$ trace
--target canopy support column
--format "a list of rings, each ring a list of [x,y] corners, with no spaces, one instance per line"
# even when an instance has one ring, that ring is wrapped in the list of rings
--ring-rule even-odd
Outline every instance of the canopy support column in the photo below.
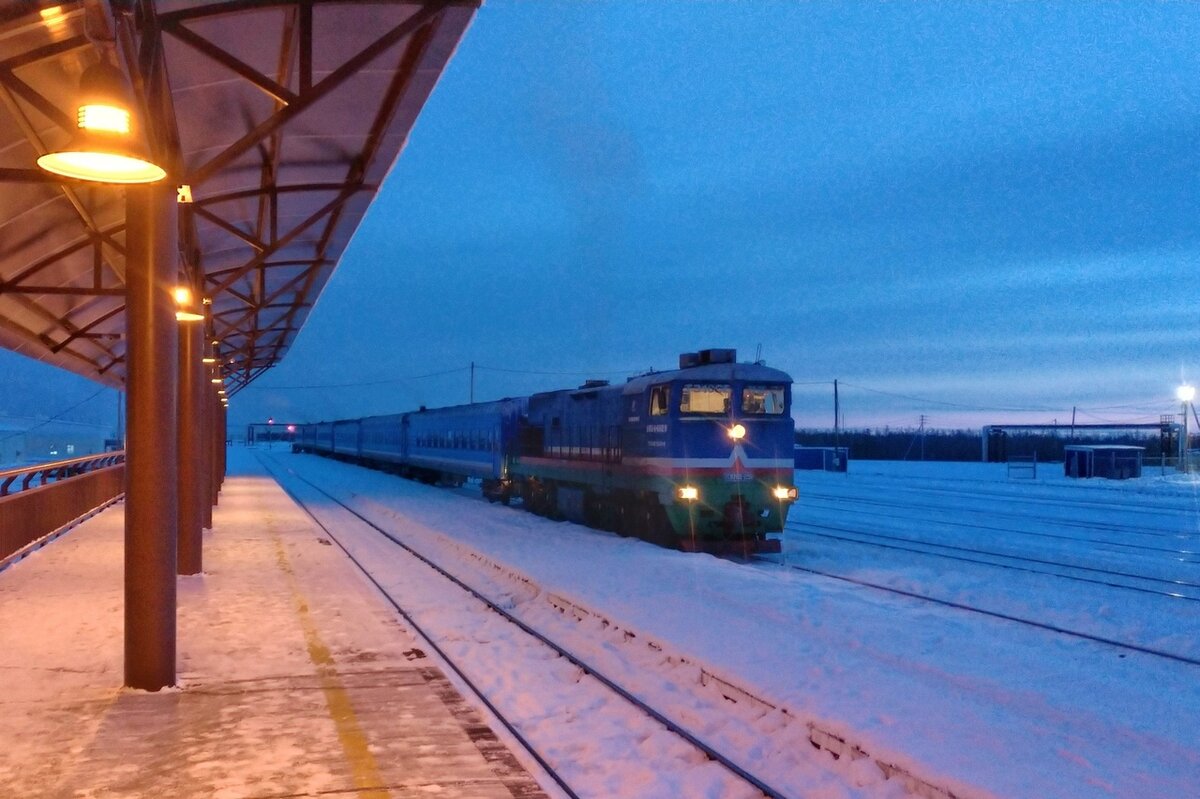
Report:
[[[193,575],[202,572],[202,535],[206,482],[203,473],[203,448],[207,427],[202,403],[208,390],[208,380],[201,360],[203,349],[203,331],[199,322],[187,322],[182,325],[179,334],[179,394],[178,417],[179,474],[179,525],[178,574]]]
[[[127,421],[125,532],[125,684],[132,688],[154,691],[176,683],[177,461],[177,324],[172,290],[178,271],[177,210],[173,188],[160,186],[127,187],[126,327]]]

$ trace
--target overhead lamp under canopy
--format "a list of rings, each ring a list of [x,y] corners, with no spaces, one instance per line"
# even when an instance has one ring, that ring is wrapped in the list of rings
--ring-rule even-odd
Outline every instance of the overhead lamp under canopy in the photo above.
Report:
[[[76,119],[77,129],[65,147],[37,158],[37,165],[47,171],[65,177],[94,182],[121,184],[141,184],[158,182],[166,176],[166,170],[152,162],[138,133],[124,77],[116,67],[102,60],[86,68],[80,80]]]

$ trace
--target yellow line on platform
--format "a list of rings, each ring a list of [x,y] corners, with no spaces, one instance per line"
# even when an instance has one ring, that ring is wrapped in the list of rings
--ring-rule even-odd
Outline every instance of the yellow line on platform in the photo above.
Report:
[[[351,767],[356,788],[363,799],[389,799],[390,794],[384,785],[378,765],[370,750],[366,736],[358,720],[347,692],[338,675],[335,662],[330,651],[321,639],[280,538],[277,534],[273,536],[279,565],[288,577],[295,607],[303,630],[310,659],[317,669],[323,691],[346,759]]]

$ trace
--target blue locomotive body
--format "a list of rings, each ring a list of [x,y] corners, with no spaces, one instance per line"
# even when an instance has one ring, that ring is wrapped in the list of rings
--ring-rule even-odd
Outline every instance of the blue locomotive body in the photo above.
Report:
[[[542,393],[525,398],[302,426],[294,448],[377,465],[429,482],[460,484],[465,478],[478,478],[488,500],[507,502],[516,497],[531,511],[691,550],[779,551],[779,541],[767,536],[782,530],[788,508],[796,495],[792,480],[793,423],[790,416],[791,380],[786,373],[758,364],[738,364],[733,350],[710,350],[682,356],[679,370],[641,375],[618,387],[594,380],[579,388]]]

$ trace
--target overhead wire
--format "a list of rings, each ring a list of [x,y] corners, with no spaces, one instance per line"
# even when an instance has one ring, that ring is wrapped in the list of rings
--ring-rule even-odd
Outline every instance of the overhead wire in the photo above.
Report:
[[[82,400],[36,424],[29,427],[0,438],[0,442],[9,440],[26,434],[31,431],[38,429],[52,422],[60,420],[62,416],[80,407],[110,388],[102,387],[95,392]]]

